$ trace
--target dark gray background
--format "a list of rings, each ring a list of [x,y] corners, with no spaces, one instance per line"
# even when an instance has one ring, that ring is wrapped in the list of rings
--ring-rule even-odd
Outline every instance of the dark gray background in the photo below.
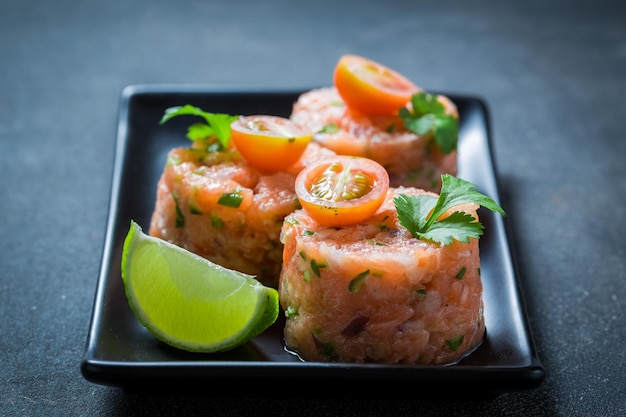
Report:
[[[399,1],[224,1],[0,1],[0,393],[0,415],[273,415],[307,416],[458,415],[618,416],[626,414],[624,387],[626,352],[626,279],[624,253],[626,190],[626,103],[626,1]],[[420,398],[402,400],[305,398],[265,399],[243,394],[230,398],[213,398],[211,394],[155,396],[91,384],[82,378],[79,370],[92,308],[103,245],[110,190],[118,100],[123,86],[139,83],[181,83],[289,88],[331,84],[331,73],[340,54],[360,53],[397,69],[426,89],[481,96],[491,110],[495,161],[515,245],[530,322],[547,376],[540,388],[487,399],[455,399],[468,387],[450,386],[448,400]]]

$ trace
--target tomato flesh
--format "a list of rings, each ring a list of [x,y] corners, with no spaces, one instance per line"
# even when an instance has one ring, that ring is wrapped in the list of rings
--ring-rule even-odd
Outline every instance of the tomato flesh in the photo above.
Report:
[[[410,100],[412,95],[421,89],[404,76],[390,68],[369,59],[356,55],[344,55],[339,59],[334,72],[334,84],[339,94],[349,109],[368,116],[383,115],[397,115],[399,109],[405,106]]]
[[[254,115],[252,116],[242,116],[231,124],[231,138],[235,147],[246,161],[255,167],[273,171],[280,171],[285,170],[297,162],[312,139],[313,133],[306,131],[289,119],[276,116],[264,115]]]
[[[345,156],[339,155],[324,159],[303,169],[296,179],[295,188],[296,194],[303,209],[319,224],[328,227],[341,227],[360,223],[370,218],[380,207],[384,201],[389,187],[389,177],[384,167],[374,161],[363,157]]]

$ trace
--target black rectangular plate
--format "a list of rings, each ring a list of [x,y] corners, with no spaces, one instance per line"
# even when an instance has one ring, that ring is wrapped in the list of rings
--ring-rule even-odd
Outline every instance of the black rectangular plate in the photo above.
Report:
[[[253,392],[283,393],[291,387],[300,391],[304,382],[313,383],[317,393],[330,392],[346,384],[362,394],[388,387],[396,390],[409,389],[413,396],[440,388],[458,389],[461,382],[474,391],[497,393],[533,388],[541,383],[545,374],[535,349],[526,314],[504,218],[481,209],[481,220],[485,225],[485,235],[480,239],[481,261],[487,334],[483,344],[472,354],[454,366],[426,366],[303,362],[284,350],[282,339],[282,317],[264,333],[244,345],[227,352],[216,354],[190,353],[172,348],[156,340],[139,324],[128,305],[121,278],[120,263],[123,243],[131,218],[147,229],[156,197],[156,188],[168,151],[175,147],[189,145],[184,133],[191,120],[181,117],[159,126],[159,120],[167,107],[191,104],[212,112],[236,114],[271,114],[288,117],[294,102],[304,90],[253,90],[246,88],[220,88],[188,85],[137,85],[126,87],[121,96],[110,206],[100,273],[81,371],[85,379],[96,384],[127,387],[175,387],[214,381],[224,388],[246,384]],[[480,98],[446,94],[455,102],[460,114],[459,177],[477,184],[480,191],[500,201],[491,150],[488,108]]]

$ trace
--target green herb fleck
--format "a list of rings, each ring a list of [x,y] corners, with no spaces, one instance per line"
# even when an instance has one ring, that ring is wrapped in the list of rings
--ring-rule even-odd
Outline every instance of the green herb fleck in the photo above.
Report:
[[[224,227],[224,223],[223,220],[214,213],[210,213],[210,216],[211,224],[214,228],[221,229]]]
[[[323,343],[322,347],[318,349],[318,353],[322,356],[332,360],[335,355],[334,346],[330,343]]]
[[[223,193],[218,200],[217,204],[233,208],[238,208],[241,204],[244,196],[240,195],[241,189],[238,189],[231,193]]]
[[[312,259],[310,263],[311,269],[314,274],[319,278],[321,277],[321,275],[320,268],[324,268],[327,267],[327,264],[323,263],[319,263],[314,259]]]
[[[320,131],[317,133],[326,134],[330,134],[335,133],[339,131],[339,128],[337,124],[335,123],[329,123],[325,125],[324,125]]]
[[[351,280],[348,287],[349,292],[352,293],[359,291],[363,286],[365,284],[366,280],[370,274],[370,270],[368,269],[364,271],[363,271],[353,278]]]
[[[466,271],[466,267],[464,266],[462,266],[458,273],[457,273],[455,277],[457,280],[461,280],[463,277]]]
[[[167,166],[178,165],[181,163],[180,157],[179,157],[176,155],[171,155],[171,154],[167,156],[166,164]]]
[[[175,226],[176,228],[180,228],[184,227],[185,221],[185,219],[181,209],[180,210],[178,195],[176,191],[172,192],[172,197],[175,203],[175,209],[176,215]]]
[[[447,343],[450,348],[452,351],[456,351],[462,343],[464,339],[464,335],[459,336],[459,337],[447,340]]]
[[[414,237],[448,245],[454,240],[468,243],[470,238],[477,238],[483,234],[483,225],[470,214],[458,211],[443,219],[438,220],[441,215],[450,209],[460,204],[473,203],[481,205],[488,209],[504,216],[505,212],[494,200],[474,190],[476,185],[448,174],[442,174],[442,190],[438,198],[427,194],[411,195],[401,194],[395,197],[394,201],[400,224],[409,230]]]
[[[296,307],[289,305],[285,311],[285,317],[289,318],[294,317],[298,315],[298,311],[297,307]]]

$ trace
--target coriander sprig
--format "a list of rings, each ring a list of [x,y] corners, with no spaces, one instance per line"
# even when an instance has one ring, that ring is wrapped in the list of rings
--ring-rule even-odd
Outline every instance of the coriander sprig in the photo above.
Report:
[[[187,137],[194,142],[215,137],[219,140],[219,149],[210,149],[218,151],[224,149],[228,149],[231,133],[230,124],[239,117],[221,113],[211,113],[189,104],[186,105],[167,108],[164,114],[160,121],[161,125],[173,118],[182,115],[190,115],[202,117],[206,122],[193,124],[188,128]]]
[[[449,153],[456,149],[458,140],[458,119],[452,115],[446,113],[443,104],[437,100],[437,96],[421,91],[411,96],[411,101],[412,111],[405,107],[399,109],[399,115],[402,119],[407,129],[419,135],[424,135],[432,132],[436,143],[445,154]]]
[[[442,219],[438,218],[445,212],[458,205],[468,203],[474,203],[505,216],[505,212],[494,200],[475,190],[476,185],[448,174],[443,174],[441,192],[438,198],[428,194],[410,195],[400,194],[393,199],[397,211],[400,224],[409,230],[414,237],[448,245],[454,240],[468,243],[470,238],[477,238],[482,235],[484,226],[471,215],[463,212],[457,211]]]

